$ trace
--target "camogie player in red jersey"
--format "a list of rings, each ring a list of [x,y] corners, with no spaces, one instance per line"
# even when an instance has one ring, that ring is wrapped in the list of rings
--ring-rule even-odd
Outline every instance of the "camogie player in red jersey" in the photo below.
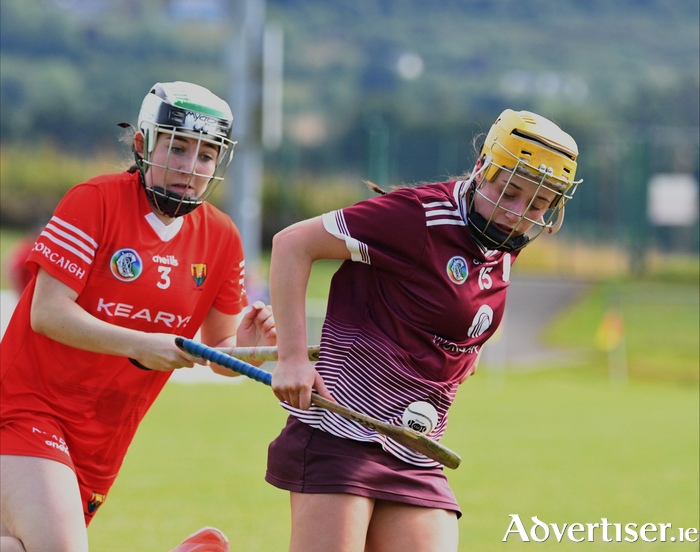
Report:
[[[126,172],[99,176],[70,189],[34,245],[27,262],[34,275],[21,297],[1,344],[0,432],[2,521],[0,547],[3,552],[39,551],[84,552],[88,550],[87,525],[109,493],[137,427],[175,368],[192,367],[200,361],[175,347],[174,336],[192,338],[200,328],[202,341],[213,346],[274,345],[276,332],[270,307],[258,301],[248,309],[244,285],[244,258],[239,232],[229,217],[205,201],[230,163],[235,143],[230,140],[232,117],[229,105],[206,89],[188,82],[156,83],[142,102],[134,144],[136,164]],[[192,535],[175,550],[228,552],[229,544],[220,531],[208,527]]]
[[[574,140],[549,120],[530,112],[504,111],[489,131],[472,173],[463,180],[403,188],[291,226],[274,237],[270,281],[271,302],[277,319],[279,362],[272,379],[272,390],[291,414],[279,437],[270,445],[266,480],[291,493],[291,552],[411,552],[456,552],[460,509],[439,464],[377,432],[310,404],[312,388],[320,395],[390,423],[401,425],[403,412],[414,401],[426,401],[436,409],[439,419],[429,435],[438,441],[445,431],[448,411],[459,384],[475,372],[482,346],[495,332],[503,316],[512,263],[524,246],[541,232],[554,233],[561,225],[565,203],[571,198],[579,182],[574,181],[578,151]],[[312,263],[319,259],[345,259],[333,278],[322,335],[320,358],[315,367],[308,362],[305,323],[305,294]]]

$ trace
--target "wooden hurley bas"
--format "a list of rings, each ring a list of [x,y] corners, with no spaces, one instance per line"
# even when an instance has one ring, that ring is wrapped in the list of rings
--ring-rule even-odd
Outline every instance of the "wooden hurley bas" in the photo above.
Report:
[[[214,350],[241,360],[250,361],[278,361],[278,350],[274,345],[269,347],[260,347],[214,348]],[[314,362],[319,360],[319,346],[309,346],[308,349],[309,360]]]
[[[347,418],[387,436],[400,443],[452,469],[456,469],[461,464],[461,458],[458,454],[434,440],[412,429],[401,426],[393,425],[324,398],[314,392],[311,397],[313,404]],[[177,337],[175,341],[176,345],[190,354],[203,358],[267,385],[271,385],[272,374],[245,362],[241,358],[252,360],[278,360],[276,347],[241,348],[223,348],[215,349],[188,339]],[[309,347],[309,360],[318,360],[318,347]]]

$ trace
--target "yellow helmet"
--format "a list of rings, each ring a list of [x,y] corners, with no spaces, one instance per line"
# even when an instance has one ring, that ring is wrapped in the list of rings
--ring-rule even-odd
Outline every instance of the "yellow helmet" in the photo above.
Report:
[[[517,112],[509,109],[503,111],[491,128],[482,147],[480,156],[486,156],[486,161],[489,165],[484,174],[486,179],[492,181],[501,169],[517,167],[537,175],[546,174],[546,179],[559,188],[561,184],[567,189],[573,184],[577,166],[578,148],[574,139],[555,124],[542,116],[526,111]]]
[[[571,199],[580,181],[574,180],[577,166],[578,148],[572,137],[546,118],[527,111],[516,112],[509,109],[503,111],[491,128],[482,147],[477,165],[460,192],[463,196],[470,195],[468,218],[470,231],[485,248],[503,251],[515,251],[523,247],[544,231],[551,234],[559,230],[563,221],[565,204]],[[536,190],[545,189],[555,194],[548,211],[540,219],[531,219],[527,213],[516,213],[503,206],[505,193],[516,174],[533,184]],[[520,217],[520,221],[509,233],[503,233],[492,223],[499,209]],[[486,182],[493,182],[502,170],[508,174],[507,182],[497,200],[490,199],[481,191]],[[477,194],[493,206],[492,212],[487,216],[475,211],[474,206]]]

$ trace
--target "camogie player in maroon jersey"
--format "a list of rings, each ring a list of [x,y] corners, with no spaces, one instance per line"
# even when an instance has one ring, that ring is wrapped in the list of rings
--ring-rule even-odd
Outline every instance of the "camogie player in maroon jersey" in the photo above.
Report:
[[[230,139],[232,117],[229,105],[206,89],[188,82],[156,83],[143,101],[133,142],[137,164],[123,173],[99,176],[72,188],[64,197],[28,255],[28,266],[35,275],[22,294],[2,342],[0,405],[1,502],[0,548],[5,552],[61,551],[88,552],[87,524],[108,495],[138,425],[174,370],[202,362],[175,347],[174,336],[193,337],[200,328],[202,341],[213,346],[274,345],[275,329],[270,307],[258,301],[246,311],[243,250],[239,233],[229,217],[205,201],[222,177],[236,146]],[[174,549],[180,552],[229,552],[227,537],[215,528],[203,528]]]
[[[270,444],[266,480],[291,493],[291,552],[389,552],[448,552],[457,550],[460,509],[439,464],[377,432],[310,404],[312,388],[324,397],[399,426],[405,409],[413,401],[428,401],[438,412],[438,422],[428,435],[438,441],[445,431],[448,411],[459,384],[475,372],[481,348],[501,323],[512,263],[525,245],[542,232],[554,233],[562,223],[564,206],[579,184],[574,180],[578,152],[576,142],[551,121],[532,113],[505,110],[490,129],[471,175],[462,180],[400,189],[291,226],[274,237],[270,281],[271,302],[277,319],[279,362],[272,379],[272,390],[291,414],[279,437]],[[305,294],[312,263],[320,259],[345,259],[332,281],[319,359],[315,367],[308,361],[305,322]]]

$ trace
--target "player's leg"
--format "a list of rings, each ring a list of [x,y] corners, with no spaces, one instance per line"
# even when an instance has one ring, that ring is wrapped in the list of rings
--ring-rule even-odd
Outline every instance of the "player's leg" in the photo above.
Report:
[[[366,552],[457,552],[459,539],[457,517],[455,512],[441,509],[429,508],[382,500],[377,500],[375,504],[367,535]]]
[[[23,544],[25,549],[32,552],[88,552],[87,533],[78,483],[74,472],[70,467],[60,462],[44,458],[25,456],[1,455],[0,460],[0,500],[3,527],[2,550],[5,552],[6,542],[8,552],[17,544],[8,536],[4,536],[6,532]]]
[[[0,519],[0,550],[3,552],[26,552],[23,546],[21,541],[12,536],[8,529],[5,526]]]
[[[291,492],[291,505],[292,523],[290,552],[326,552],[330,550],[337,552],[360,552],[364,550],[367,528],[372,516],[374,500],[359,496],[339,493],[327,494],[306,494]]]

